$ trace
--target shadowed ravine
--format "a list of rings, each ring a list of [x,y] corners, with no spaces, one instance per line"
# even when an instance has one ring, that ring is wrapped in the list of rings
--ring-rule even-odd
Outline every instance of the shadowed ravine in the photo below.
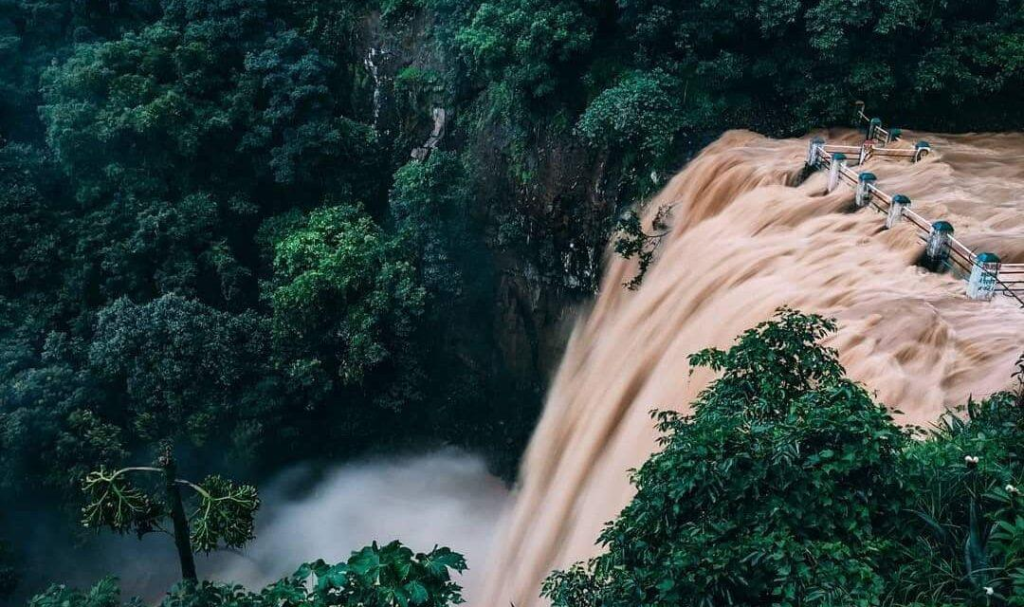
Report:
[[[540,583],[550,571],[595,554],[597,533],[632,497],[626,470],[640,465],[655,447],[655,434],[649,412],[653,407],[683,410],[710,378],[705,371],[690,376],[686,357],[700,348],[728,345],[737,334],[765,319],[783,305],[836,317],[841,329],[831,340],[851,376],[864,384],[906,424],[927,424],[946,408],[1005,388],[1024,340],[1024,311],[1011,298],[997,297],[989,303],[966,299],[963,280],[929,273],[915,265],[924,247],[908,223],[884,231],[884,217],[871,209],[854,210],[852,189],[844,186],[826,195],[826,175],[819,171],[797,186],[807,148],[807,139],[775,141],[747,132],[728,132],[686,167],[645,209],[647,227],[660,206],[671,204],[670,231],[640,289],[632,293],[621,286],[636,274],[636,263],[610,256],[599,296],[588,316],[578,323],[524,462],[517,501],[490,564],[487,589],[476,605],[538,605]],[[883,190],[910,196],[914,209],[930,220],[950,220],[959,239],[975,251],[996,251],[1005,262],[1024,262],[1024,134],[950,136],[907,132],[906,140],[928,139],[936,152],[919,164],[874,158],[864,168],[875,173]],[[831,131],[827,140],[857,144],[862,137],[852,131]]]

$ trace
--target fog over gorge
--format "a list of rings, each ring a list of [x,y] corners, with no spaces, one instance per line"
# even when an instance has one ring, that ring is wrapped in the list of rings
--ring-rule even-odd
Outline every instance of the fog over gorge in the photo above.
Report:
[[[303,465],[284,471],[261,488],[262,507],[257,516],[256,540],[239,550],[216,552],[197,561],[200,574],[212,580],[241,584],[254,591],[292,573],[302,563],[323,559],[330,563],[345,561],[353,550],[376,541],[383,544],[396,539],[417,552],[426,552],[440,543],[464,554],[470,569],[457,579],[470,605],[478,591],[499,518],[508,504],[508,492],[503,482],[488,473],[482,459],[453,449],[418,455],[373,459],[333,467],[318,473]],[[71,573],[68,584],[88,587],[106,574],[119,576],[125,597],[138,596],[157,604],[168,588],[180,579],[174,544],[161,534],[152,534],[139,541],[132,535],[114,536],[105,533],[91,540],[84,554],[74,554],[74,563],[61,563],[61,551],[42,534],[31,544],[38,547],[32,566],[49,571],[56,563]]]

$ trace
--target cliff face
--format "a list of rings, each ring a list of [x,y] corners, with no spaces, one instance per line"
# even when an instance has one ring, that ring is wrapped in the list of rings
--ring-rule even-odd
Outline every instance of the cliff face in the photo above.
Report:
[[[366,16],[352,51],[361,54],[366,71],[357,89],[375,118],[375,126],[395,168],[440,149],[458,152],[471,171],[472,202],[469,210],[488,257],[482,271],[487,286],[490,316],[479,324],[498,354],[493,364],[510,373],[517,383],[533,392],[538,399],[562,353],[577,308],[595,293],[603,252],[616,209],[617,181],[604,154],[588,150],[573,138],[539,125],[529,136],[534,145],[513,160],[513,134],[498,121],[488,122],[477,119],[476,92],[449,78],[453,70],[434,33],[433,15],[422,11],[397,23],[384,21],[378,13]]]

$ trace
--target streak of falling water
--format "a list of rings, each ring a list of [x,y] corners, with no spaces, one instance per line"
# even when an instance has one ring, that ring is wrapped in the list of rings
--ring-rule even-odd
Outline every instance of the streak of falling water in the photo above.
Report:
[[[834,316],[842,328],[831,340],[851,376],[862,382],[905,423],[927,424],[946,408],[1007,387],[1015,359],[1024,347],[1024,311],[1008,297],[986,302],[965,299],[963,282],[950,276],[927,273],[914,265],[924,248],[909,223],[885,232],[883,216],[870,209],[853,211],[853,193],[846,185],[827,195],[823,172],[795,185],[806,154],[807,140],[772,140],[747,132],[728,132],[679,173],[645,209],[648,227],[658,207],[672,203],[671,231],[639,292],[630,292],[620,286],[635,275],[636,263],[609,257],[599,296],[588,316],[578,324],[524,462],[516,504],[506,522],[503,540],[490,562],[487,589],[478,605],[537,606],[540,583],[550,571],[595,554],[598,531],[632,498],[626,470],[640,465],[655,448],[655,434],[648,413],[653,407],[682,410],[711,377],[703,370],[690,377],[686,355],[708,346],[725,347],[744,330],[769,317],[781,305]],[[1024,262],[1024,134],[946,136],[908,133],[908,137],[928,139],[937,152],[919,164],[879,158],[867,162],[884,192],[906,194],[924,218],[953,222],[957,237],[974,250],[997,252],[1005,262]],[[854,131],[833,131],[825,134],[831,142],[859,143]]]

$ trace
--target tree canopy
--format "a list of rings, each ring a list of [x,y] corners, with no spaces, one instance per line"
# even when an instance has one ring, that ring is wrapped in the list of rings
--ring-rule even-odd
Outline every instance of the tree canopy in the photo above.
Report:
[[[1022,572],[1020,465],[1024,432],[1024,401],[1012,393],[1000,393],[981,403],[969,403],[964,418],[950,412],[936,430],[914,441],[862,387],[846,378],[835,353],[818,342],[836,327],[821,317],[783,310],[773,319],[745,332],[729,350],[706,349],[691,356],[692,365],[712,368],[720,376],[694,400],[692,414],[658,413],[662,448],[631,476],[637,495],[600,534],[601,556],[550,575],[542,590],[556,607],[659,605],[897,605],[1019,605],[1024,595]]]

